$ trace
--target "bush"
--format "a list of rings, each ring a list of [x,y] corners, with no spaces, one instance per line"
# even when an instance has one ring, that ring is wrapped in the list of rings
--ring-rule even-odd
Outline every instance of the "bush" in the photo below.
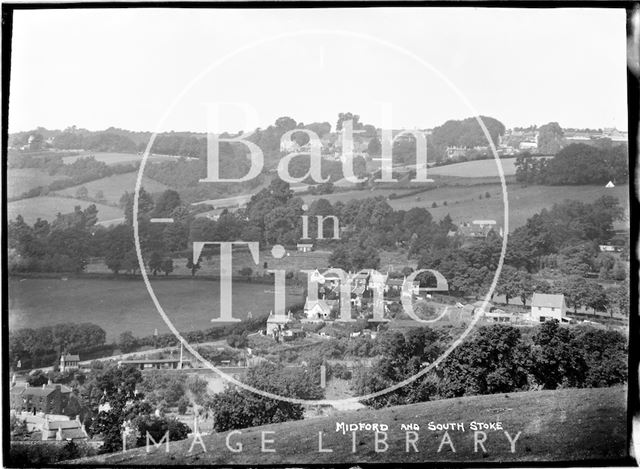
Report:
[[[178,412],[181,416],[186,414],[189,403],[188,399],[184,396],[183,396],[179,399],[177,407]]]
[[[331,375],[337,378],[346,380],[350,380],[352,377],[352,372],[344,364],[340,363],[332,364],[330,368],[331,372]]]

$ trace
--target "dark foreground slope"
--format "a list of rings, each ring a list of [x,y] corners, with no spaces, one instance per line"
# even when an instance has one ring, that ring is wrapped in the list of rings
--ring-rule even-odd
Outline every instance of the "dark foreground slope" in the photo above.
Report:
[[[121,453],[74,461],[83,465],[226,464],[319,464],[400,462],[407,463],[460,461],[486,463],[492,461],[592,461],[605,459],[622,464],[627,451],[626,410],[626,390],[621,387],[595,389],[569,389],[469,397],[436,401],[377,410],[363,410],[338,413],[333,416],[246,429],[232,434],[228,432],[203,436],[201,442],[192,437],[187,440],[171,443],[168,454],[164,446],[146,451],[140,448]],[[351,432],[336,431],[336,423],[375,423],[389,425],[386,434],[387,451],[383,442],[378,445],[379,453],[375,449],[375,435],[373,431],[357,431],[354,446]],[[500,423],[501,429],[486,429],[485,434],[473,432],[472,422]],[[449,442],[444,430],[429,430],[430,422],[434,424],[461,423],[465,430],[456,428],[447,432]],[[402,428],[403,424],[419,424],[419,429],[413,435]],[[474,439],[484,440],[484,452],[479,442],[474,452]],[[407,438],[412,441],[417,435],[416,451],[412,444],[407,445]],[[319,448],[319,432],[322,432],[322,448]],[[508,437],[515,441],[513,453]],[[237,453],[227,447],[226,441]]]

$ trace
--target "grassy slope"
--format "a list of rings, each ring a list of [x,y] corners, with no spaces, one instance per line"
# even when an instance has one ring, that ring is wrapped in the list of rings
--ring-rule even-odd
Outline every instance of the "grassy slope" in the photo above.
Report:
[[[377,410],[365,410],[337,413],[329,417],[266,426],[243,430],[241,435],[232,436],[231,445],[241,440],[244,451],[232,454],[225,445],[226,432],[202,437],[208,452],[198,445],[189,453],[192,440],[172,443],[170,453],[166,455],[164,448],[146,453],[144,448],[78,461],[79,464],[136,465],[177,464],[279,464],[391,463],[404,463],[460,461],[471,462],[507,461],[582,461],[623,458],[626,453],[626,391],[621,387],[596,389],[571,389],[479,396],[430,402]],[[358,432],[356,453],[352,453],[350,433],[335,432],[335,422],[358,423],[385,423],[389,426],[388,435],[389,451],[378,453],[374,452],[374,437],[372,432]],[[513,437],[521,431],[513,454],[503,431],[487,431],[486,455],[480,449],[474,454],[474,434],[469,427],[471,421],[502,422],[503,428]],[[444,431],[429,431],[427,423],[465,422],[465,431],[449,431],[456,453],[445,444],[441,452],[437,453]],[[417,446],[419,453],[405,451],[405,432],[399,428],[403,424],[418,423],[420,428]],[[261,431],[274,431],[265,437],[276,441],[268,446],[276,448],[274,453],[261,453]],[[318,434],[323,431],[323,447],[333,449],[332,453],[318,453]]]
[[[93,203],[77,199],[51,196],[45,196],[18,200],[7,204],[7,213],[8,219],[13,219],[18,215],[22,215],[24,219],[27,223],[32,224],[39,218],[45,219],[51,221],[56,218],[57,213],[69,213],[74,211],[74,207],[79,205],[83,210]],[[123,217],[123,211],[117,208],[102,204],[95,204],[98,210],[98,220],[103,221]]]
[[[437,221],[449,213],[455,223],[469,222],[480,219],[494,219],[502,227],[504,223],[504,207],[501,184],[496,183],[473,186],[446,186],[409,197],[387,200],[394,209],[408,210],[413,207],[425,207]],[[591,202],[605,194],[617,197],[628,212],[628,185],[608,189],[601,186],[534,186],[522,187],[519,183],[506,184],[509,204],[509,222],[510,230],[523,225],[527,219],[544,208],[550,208],[554,204],[567,199]],[[344,201],[382,195],[388,197],[391,192],[401,193],[388,189],[378,189],[373,191],[353,191],[320,196],[307,195],[303,197],[306,203],[322,197],[334,203],[339,200]],[[490,193],[490,198],[485,198],[486,191]],[[435,201],[437,207],[431,207]],[[447,206],[443,205],[446,200]],[[624,224],[628,226],[628,221]]]
[[[135,190],[136,181],[138,176],[138,172],[132,172],[115,175],[68,188],[58,192],[66,196],[74,197],[79,187],[84,186],[88,189],[90,197],[94,197],[98,191],[102,191],[107,202],[113,204],[117,204],[122,196],[126,191],[133,193]],[[142,186],[147,192],[151,193],[162,192],[168,188],[166,185],[146,177],[143,177]]]
[[[46,186],[56,180],[67,179],[67,176],[57,175],[51,176],[45,171],[35,168],[21,168],[17,169],[8,169],[7,178],[7,197],[9,198],[18,197],[33,188],[40,186]]]
[[[477,160],[434,167],[428,169],[428,174],[437,175],[468,177],[489,177],[498,175],[498,167],[495,159],[489,159],[487,160]],[[505,176],[510,175],[515,175],[516,171],[515,162],[516,158],[500,159]]]

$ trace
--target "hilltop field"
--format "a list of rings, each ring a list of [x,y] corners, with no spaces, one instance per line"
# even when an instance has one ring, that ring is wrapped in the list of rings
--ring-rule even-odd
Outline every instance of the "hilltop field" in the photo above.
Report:
[[[170,443],[170,452],[165,454],[165,447],[149,449],[139,448],[120,453],[73,461],[80,465],[154,465],[312,464],[409,463],[459,463],[463,462],[482,463],[551,461],[559,464],[579,462],[587,466],[596,461],[605,461],[609,465],[622,465],[627,451],[626,392],[623,387],[590,389],[564,389],[552,391],[536,391],[457,398],[375,410],[365,409],[347,412],[336,412],[329,416],[244,429],[232,435],[228,432],[202,436],[202,444],[197,441],[189,452],[194,439]],[[374,431],[357,431],[354,451],[351,432],[336,431],[336,424],[387,424],[387,451],[375,452]],[[486,430],[476,438],[486,441],[474,449],[474,433],[471,422],[500,423],[501,430]],[[446,439],[444,430],[429,430],[430,424],[463,423],[464,430],[449,430],[450,444]],[[408,437],[403,425],[418,424],[420,429]],[[265,445],[274,452],[261,452],[262,438],[273,441]],[[322,447],[326,452],[318,452],[320,431],[322,434]],[[231,452],[225,444],[228,436],[230,446],[238,452]],[[415,446],[406,440],[417,438]]]

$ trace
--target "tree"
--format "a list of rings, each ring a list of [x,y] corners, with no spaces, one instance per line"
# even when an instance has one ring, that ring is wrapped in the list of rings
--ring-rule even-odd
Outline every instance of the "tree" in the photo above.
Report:
[[[49,379],[47,375],[44,371],[40,370],[36,370],[36,371],[29,375],[27,379],[29,386],[35,387],[39,387],[43,385],[48,383]]]
[[[336,132],[340,132],[342,129],[344,121],[353,120],[353,130],[360,130],[363,128],[363,124],[359,122],[360,117],[359,115],[355,115],[350,112],[345,113],[339,113],[337,122],[336,127]]]
[[[303,418],[303,407],[299,404],[270,399],[247,391],[234,386],[229,386],[221,393],[213,395],[207,403],[207,407],[213,410],[216,417],[214,425],[214,429],[219,432],[293,420],[299,420]],[[323,392],[318,383],[312,383],[311,374],[302,370],[290,371],[285,370],[282,366],[271,363],[263,363],[255,367],[250,368],[247,374],[246,382],[253,387],[276,394],[299,399],[319,399],[323,397]]]
[[[251,276],[253,272],[252,268],[247,266],[240,269],[239,274],[245,277],[247,281],[250,281],[251,277]]]
[[[381,153],[381,144],[380,140],[376,137],[373,137],[369,142],[368,144],[367,151],[370,156],[379,156]]]
[[[125,260],[127,253],[133,249],[133,228],[124,224],[122,225],[117,225],[109,230],[106,237],[107,239],[106,243],[107,247],[105,257],[105,263],[108,268],[117,274],[125,268]]]
[[[538,152],[545,155],[555,155],[560,151],[563,145],[563,138],[564,134],[563,130],[557,122],[551,122],[541,126],[538,130]]]
[[[161,193],[155,204],[152,214],[153,217],[164,218],[170,217],[173,211],[181,205],[181,201],[179,193],[176,190],[168,189]]]
[[[148,262],[148,266],[154,276],[158,273],[157,272],[162,270],[162,266],[163,260],[162,255],[159,253],[154,251],[151,255],[149,260]]]
[[[173,259],[169,257],[170,258],[167,258],[163,259],[160,265],[160,270],[165,273],[165,276],[168,276],[172,271],[173,273]]]
[[[441,366],[439,372],[442,381],[439,390],[441,395],[445,397],[457,397],[465,395],[490,394],[514,391],[524,389],[527,384],[527,375],[526,370],[530,354],[529,348],[522,340],[520,331],[513,327],[504,325],[482,326],[471,339],[457,347]]]
[[[605,311],[609,303],[608,298],[603,287],[599,283],[591,281],[587,281],[589,292],[585,299],[585,306],[592,308],[595,316],[596,310]]]
[[[200,261],[199,259],[197,263],[193,263],[193,261],[192,256],[188,256],[187,259],[186,268],[191,270],[191,276],[193,277],[197,271],[201,268]]]
[[[590,328],[584,328],[577,332],[575,340],[576,347],[581,351],[586,361],[588,368],[583,385],[587,387],[608,387],[627,381],[628,357],[627,339],[618,331],[610,330],[602,330]]]
[[[138,341],[133,335],[132,331],[125,331],[119,335],[118,345],[122,353],[128,353],[134,350],[138,347]]]
[[[590,294],[590,286],[584,278],[576,276],[571,276],[562,282],[560,286],[569,306],[573,307],[575,313],[577,313],[577,309],[585,305]]]
[[[561,385],[570,386],[579,386],[584,380],[587,368],[581,349],[575,346],[575,338],[571,330],[560,326],[557,321],[547,321],[538,327],[538,329],[532,338],[534,346],[532,350],[532,372],[537,382],[547,389],[555,389]]]
[[[75,193],[76,198],[83,200],[87,199],[89,195],[89,192],[86,186],[82,186],[77,189],[76,194]]]

